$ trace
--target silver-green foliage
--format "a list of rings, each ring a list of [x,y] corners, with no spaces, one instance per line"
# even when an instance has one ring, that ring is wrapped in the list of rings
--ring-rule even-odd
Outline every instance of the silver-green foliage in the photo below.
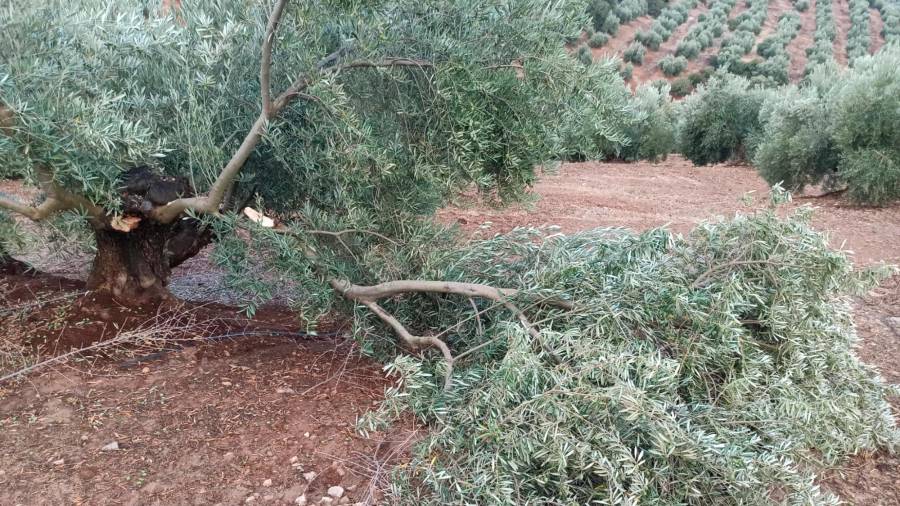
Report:
[[[836,28],[834,20],[834,4],[817,4],[815,11],[816,25],[813,45],[806,49],[807,58],[808,58],[805,69],[805,73],[810,73],[817,66],[827,63],[834,60],[833,49],[833,42],[836,36]]]
[[[634,42],[628,46],[623,53],[623,61],[631,63],[638,65],[642,64],[646,50],[644,46],[638,42]]]
[[[838,159],[830,134],[829,113],[826,103],[814,88],[787,87],[771,97],[764,105],[760,114],[761,120],[765,125],[764,132],[754,155],[753,163],[763,177],[772,184],[779,183],[794,191],[802,190],[805,186],[823,183],[829,188],[839,184],[836,168]]]
[[[815,70],[800,89],[788,88],[770,95],[759,120],[764,125],[753,161],[766,180],[773,184],[781,182],[791,190],[800,190],[806,185],[823,183],[830,187],[846,187],[848,196],[861,204],[884,205],[900,198],[900,46],[887,46],[874,56],[859,56],[851,69],[842,72],[833,65],[823,65]]]
[[[649,83],[643,83],[636,89],[631,104],[633,122],[625,131],[630,143],[622,148],[622,158],[629,160],[643,160],[658,161],[663,160],[675,149],[675,108],[670,96],[670,89],[668,83],[660,88]]]
[[[289,213],[303,204],[347,216],[353,210],[399,209],[411,213],[429,212],[453,189],[472,184],[514,196],[533,181],[533,166],[562,153],[559,108],[570,103],[581,110],[569,114],[603,119],[590,105],[603,102],[604,96],[572,96],[573,87],[596,76],[598,69],[586,70],[565,53],[563,41],[585,23],[583,2],[498,1],[393,1],[291,2],[277,33],[272,73],[272,92],[284,91],[293,80],[306,74],[312,80],[303,96],[270,125],[262,143],[241,171],[242,183],[255,188],[271,211]],[[0,146],[0,165],[31,175],[34,165],[50,167],[55,180],[99,205],[115,209],[120,173],[137,164],[148,164],[189,179],[199,192],[205,191],[234,151],[258,114],[260,49],[270,2],[231,0],[186,2],[176,15],[145,14],[143,1],[78,0],[70,1],[44,0],[0,7],[0,97],[16,116],[17,128]],[[344,63],[404,58],[428,63],[424,67],[355,67],[336,73],[318,72],[330,54]]]
[[[853,68],[846,73],[833,90],[833,138],[841,158],[837,169],[848,186],[848,195],[851,199],[861,203],[881,205],[900,199],[900,45],[894,44],[884,48],[874,56],[863,56],[855,60]]]
[[[613,63],[581,64],[566,52],[564,42],[586,23],[585,3],[532,0],[390,0],[374,2],[338,1],[290,2],[273,42],[271,89],[275,95],[303,76],[308,81],[303,93],[267,125],[264,137],[242,168],[238,188],[319,254],[317,268],[292,238],[254,235],[249,243],[237,239],[234,216],[206,217],[219,232],[215,259],[227,270],[230,283],[247,291],[249,309],[273,295],[273,283],[284,279],[297,288],[293,302],[307,320],[330,308],[337,296],[322,281],[321,272],[362,283],[420,275],[417,251],[396,251],[372,232],[378,232],[412,248],[435,248],[420,222],[460,189],[475,187],[489,197],[503,200],[521,197],[542,163],[573,155],[593,159],[618,154],[629,121],[629,95]],[[206,192],[260,113],[260,53],[268,12],[274,2],[231,0],[190,1],[168,16],[145,8],[146,1],[44,0],[0,6],[0,95],[3,109],[14,112],[15,127],[0,138],[0,164],[35,182],[34,166],[46,167],[57,184],[110,212],[116,212],[122,173],[141,163],[188,180],[200,194]],[[343,236],[313,234],[347,229],[365,231]],[[404,270],[388,270],[385,249]]]
[[[870,4],[868,0],[849,0],[850,19],[851,23],[847,35],[846,49],[848,58],[851,63],[858,58],[869,54],[870,39],[869,20],[870,12],[869,14]]]
[[[753,153],[752,146],[759,129],[759,112],[767,94],[764,90],[752,87],[749,80],[720,71],[680,103],[677,132],[679,151],[698,166],[733,160],[745,160]]]
[[[542,329],[538,343],[514,319],[485,313],[477,323],[468,301],[445,301],[433,311],[417,313],[420,331],[444,329],[463,319],[445,338],[461,351],[482,345],[457,366],[451,392],[442,391],[442,362],[406,356],[395,359],[388,369],[399,378],[381,409],[360,421],[364,433],[410,410],[433,429],[417,446],[410,466],[395,474],[394,499],[401,504],[767,504],[836,503],[835,498],[817,488],[813,475],[822,463],[833,463],[852,453],[897,444],[898,436],[886,397],[894,392],[853,354],[856,339],[847,297],[868,287],[888,269],[854,272],[846,255],[829,249],[825,238],[808,227],[809,210],[803,210],[784,222],[771,211],[701,225],[685,238],[660,229],[636,235],[620,230],[596,230],[568,236],[524,229],[473,244],[435,264],[441,275],[518,286],[538,296],[563,296],[575,302],[574,311],[545,309],[531,302],[529,311]]]
[[[887,43],[900,42],[900,3],[892,0],[872,0],[871,5],[879,10],[882,18],[883,26],[881,33]]]
[[[667,76],[672,77],[679,75],[687,66],[687,59],[683,56],[674,56],[670,54],[659,60],[657,64],[658,68]]]
[[[724,27],[728,19],[729,14],[736,4],[738,0],[721,0],[714,3],[706,15],[702,14],[696,23],[679,43],[676,51],[676,55],[683,55],[690,59],[696,58],[700,51],[711,46],[716,39],[722,35]]]

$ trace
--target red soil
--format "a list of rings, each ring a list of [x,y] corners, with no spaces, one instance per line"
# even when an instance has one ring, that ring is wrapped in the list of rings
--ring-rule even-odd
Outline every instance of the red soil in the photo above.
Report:
[[[875,8],[870,8],[869,13],[870,25],[869,23],[870,33],[870,53],[874,54],[884,45],[885,41],[882,34],[884,23],[879,10]]]
[[[801,25],[800,31],[797,35],[788,45],[786,50],[790,58],[789,79],[793,82],[797,81],[802,78],[807,61],[806,50],[812,46],[814,41],[814,34],[816,26],[816,18],[817,0],[810,0],[809,7],[806,11],[800,13]],[[827,2],[822,4],[827,6]]]
[[[836,35],[833,45],[833,52],[835,60],[842,65],[847,65],[848,61],[847,44],[847,35],[852,23],[849,13],[849,5],[847,0],[833,0],[834,10],[834,20],[836,31]]]
[[[377,502],[371,491],[386,483],[392,462],[405,453],[418,430],[409,423],[368,440],[355,435],[355,419],[380,399],[389,381],[376,363],[360,358],[353,342],[340,336],[300,337],[282,334],[302,330],[285,308],[264,308],[252,320],[238,315],[235,307],[211,304],[188,306],[189,339],[229,329],[281,332],[278,337],[244,337],[229,341],[206,341],[158,356],[146,356],[147,350],[124,348],[110,354],[89,356],[34,373],[21,383],[0,383],[0,504],[242,504],[249,498],[260,504],[291,504],[302,493],[313,504],[334,484],[344,487],[352,501]],[[700,222],[764,206],[767,187],[751,168],[740,166],[695,167],[678,156],[659,164],[565,164],[556,175],[546,175],[534,188],[540,199],[531,207],[519,206],[501,210],[477,207],[443,209],[438,217],[476,235],[506,231],[515,226],[557,224],[568,233],[596,226],[618,226],[641,230],[665,225],[684,233]],[[0,336],[6,343],[19,342],[40,324],[44,337],[31,343],[48,353],[101,338],[152,316],[150,309],[127,310],[88,299],[75,304],[81,282],[41,276],[0,278],[0,308],[14,310],[0,315]],[[816,206],[813,225],[830,235],[832,245],[851,251],[856,263],[867,264],[882,261],[900,263],[900,204],[879,210],[849,206],[837,196],[796,199],[784,212],[809,204]],[[900,275],[854,303],[862,359],[878,368],[888,381],[900,382]],[[857,456],[847,467],[829,474],[820,482],[852,504],[900,504],[900,458],[877,454]],[[45,300],[32,316],[21,304]],[[311,484],[302,475],[309,470],[319,474]],[[748,192],[755,196],[755,205],[740,202]],[[102,447],[116,441],[120,450],[104,451]],[[494,224],[486,231],[478,226],[487,220]]]
[[[365,440],[354,432],[355,420],[380,400],[388,383],[379,365],[361,357],[357,346],[343,334],[304,335],[292,312],[282,307],[262,308],[253,319],[240,316],[236,308],[213,304],[187,304],[166,309],[159,319],[153,308],[125,308],[105,300],[80,297],[83,284],[46,275],[0,277],[0,376],[7,373],[17,345],[44,359],[140,327],[144,346],[135,341],[37,370],[23,383],[0,382],[0,504],[56,505],[65,504],[242,504],[249,500],[267,504],[292,504],[302,494],[314,505],[333,486],[342,486],[351,502],[377,503],[389,462],[406,450],[417,428],[398,428]],[[182,342],[160,342],[163,321]],[[318,475],[311,483],[303,475],[311,471]],[[228,339],[204,339],[229,334]],[[114,441],[118,449],[103,449]]]

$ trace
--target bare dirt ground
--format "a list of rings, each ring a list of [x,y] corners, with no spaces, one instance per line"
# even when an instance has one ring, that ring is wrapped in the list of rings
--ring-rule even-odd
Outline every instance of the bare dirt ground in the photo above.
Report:
[[[327,494],[329,487],[341,486],[346,503],[376,504],[391,466],[418,435],[412,422],[367,440],[354,433],[355,418],[377,403],[390,381],[377,364],[361,358],[339,325],[323,326],[318,336],[306,335],[286,308],[265,307],[252,320],[239,316],[233,306],[193,303],[179,309],[193,331],[194,341],[169,345],[169,353],[153,353],[152,340],[148,349],[124,349],[112,354],[93,354],[36,372],[20,383],[0,383],[0,504],[292,504],[303,494],[312,505]],[[504,209],[457,206],[443,210],[438,217],[474,235],[494,234],[522,225],[557,225],[569,232],[600,226],[626,227],[637,231],[664,225],[685,233],[699,222],[763,206],[768,188],[751,168],[740,166],[695,167],[678,156],[659,164],[580,163],[563,165],[558,174],[544,176],[535,189],[536,203]],[[154,318],[154,311],[75,303],[83,285],[78,279],[0,277],[0,337],[21,344],[21,336],[31,336],[28,344],[49,354],[124,332],[152,328],[141,324]],[[802,205],[817,206],[813,224],[830,235],[832,244],[851,251],[858,264],[886,261],[900,263],[900,205],[878,210],[848,206],[838,196],[794,200],[785,213]],[[900,383],[900,277],[895,277],[855,304],[862,359],[877,367],[889,381]],[[884,454],[857,456],[847,467],[828,473],[820,482],[852,504],[900,504],[900,459]],[[203,270],[205,258],[200,257],[190,272],[179,269],[173,282],[185,287],[214,280],[216,269]],[[746,193],[757,196],[755,205],[741,203]],[[196,298],[215,295],[199,286]],[[222,340],[195,338],[235,334]]]
[[[236,308],[213,304],[189,304],[163,309],[125,308],[110,302],[79,299],[84,287],[81,281],[44,276],[0,278],[0,376],[17,366],[17,350],[22,352],[23,366],[34,361],[26,358],[39,349],[43,359],[128,332],[139,341],[90,353],[41,369],[20,383],[0,382],[0,505],[118,504],[293,504],[303,495],[312,505],[341,487],[334,504],[376,504],[394,455],[405,450],[415,435],[415,426],[366,440],[355,433],[355,419],[379,401],[388,382],[377,363],[363,359],[341,328],[323,328],[317,337],[302,332],[289,309],[264,306],[252,320],[237,314]]]
[[[849,5],[847,0],[833,0],[833,11],[836,34],[833,44],[833,52],[835,60],[842,65],[847,65],[848,61],[847,44],[847,38],[849,30],[852,24],[849,14]]]
[[[811,47],[814,41],[814,34],[816,26],[816,18],[817,0],[810,0],[809,7],[804,12],[800,12],[801,26],[800,30],[796,37],[788,44],[786,50],[790,58],[789,79],[793,82],[797,81],[802,78],[807,61],[806,50]]]
[[[869,8],[870,48],[870,53],[873,54],[877,52],[885,43],[882,33],[884,25],[883,19],[879,10],[875,8]]]
[[[589,162],[563,165],[556,174],[544,175],[534,190],[541,197],[532,208],[521,206],[502,209],[486,209],[482,207],[456,207],[443,210],[439,216],[446,221],[457,220],[463,228],[477,233],[482,222],[492,222],[489,233],[505,232],[516,226],[558,225],[566,233],[601,226],[618,226],[639,230],[666,225],[679,232],[686,232],[702,221],[752,210],[741,202],[742,196],[750,191],[758,197],[756,207],[764,205],[769,186],[750,167],[727,165],[696,167],[678,155],[658,164],[640,163],[605,163]],[[820,208],[813,220],[816,227],[829,233],[835,246],[853,251],[855,260],[864,264],[882,260],[900,263],[900,206],[878,209],[849,206],[836,195],[819,198],[798,198],[789,207],[811,204]]]

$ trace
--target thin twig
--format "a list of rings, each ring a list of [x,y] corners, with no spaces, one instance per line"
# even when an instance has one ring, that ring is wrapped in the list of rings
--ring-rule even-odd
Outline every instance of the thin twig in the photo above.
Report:
[[[775,266],[787,264],[781,264],[768,260],[739,260],[737,261],[732,261],[712,266],[706,271],[696,278],[694,282],[691,284],[691,288],[694,289],[701,287],[712,275],[719,271],[738,266],[749,265],[770,265]]]
[[[304,230],[304,232],[317,235],[326,235],[340,238],[343,235],[351,233],[355,233],[371,235],[380,238],[385,241],[395,245],[400,246],[401,244],[397,241],[377,232],[363,229],[345,229],[340,231],[312,230]],[[280,230],[276,230],[276,232],[280,232]]]

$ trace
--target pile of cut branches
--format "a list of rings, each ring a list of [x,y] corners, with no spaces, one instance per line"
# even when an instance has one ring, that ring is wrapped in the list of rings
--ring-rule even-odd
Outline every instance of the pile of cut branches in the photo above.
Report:
[[[404,504],[707,504],[834,503],[837,499],[815,486],[815,471],[856,452],[894,447],[899,438],[886,398],[894,391],[853,354],[856,336],[848,304],[848,296],[866,291],[892,270],[886,267],[855,272],[846,255],[828,248],[825,237],[808,227],[809,210],[802,209],[784,221],[771,210],[701,225],[684,238],[660,228],[637,235],[621,230],[603,229],[565,236],[527,228],[471,244],[435,263],[433,278],[471,280],[521,289],[515,303],[527,313],[537,335],[496,301],[409,294],[384,305],[423,336],[437,328],[455,356],[449,390],[443,387],[447,364],[438,354],[423,356],[400,355],[387,366],[399,379],[380,409],[360,421],[361,432],[375,430],[404,412],[412,412],[432,428],[431,435],[417,446],[411,466],[396,473],[394,494]],[[368,312],[358,322],[365,335],[390,335]],[[573,301],[572,310],[535,303],[545,296]]]

